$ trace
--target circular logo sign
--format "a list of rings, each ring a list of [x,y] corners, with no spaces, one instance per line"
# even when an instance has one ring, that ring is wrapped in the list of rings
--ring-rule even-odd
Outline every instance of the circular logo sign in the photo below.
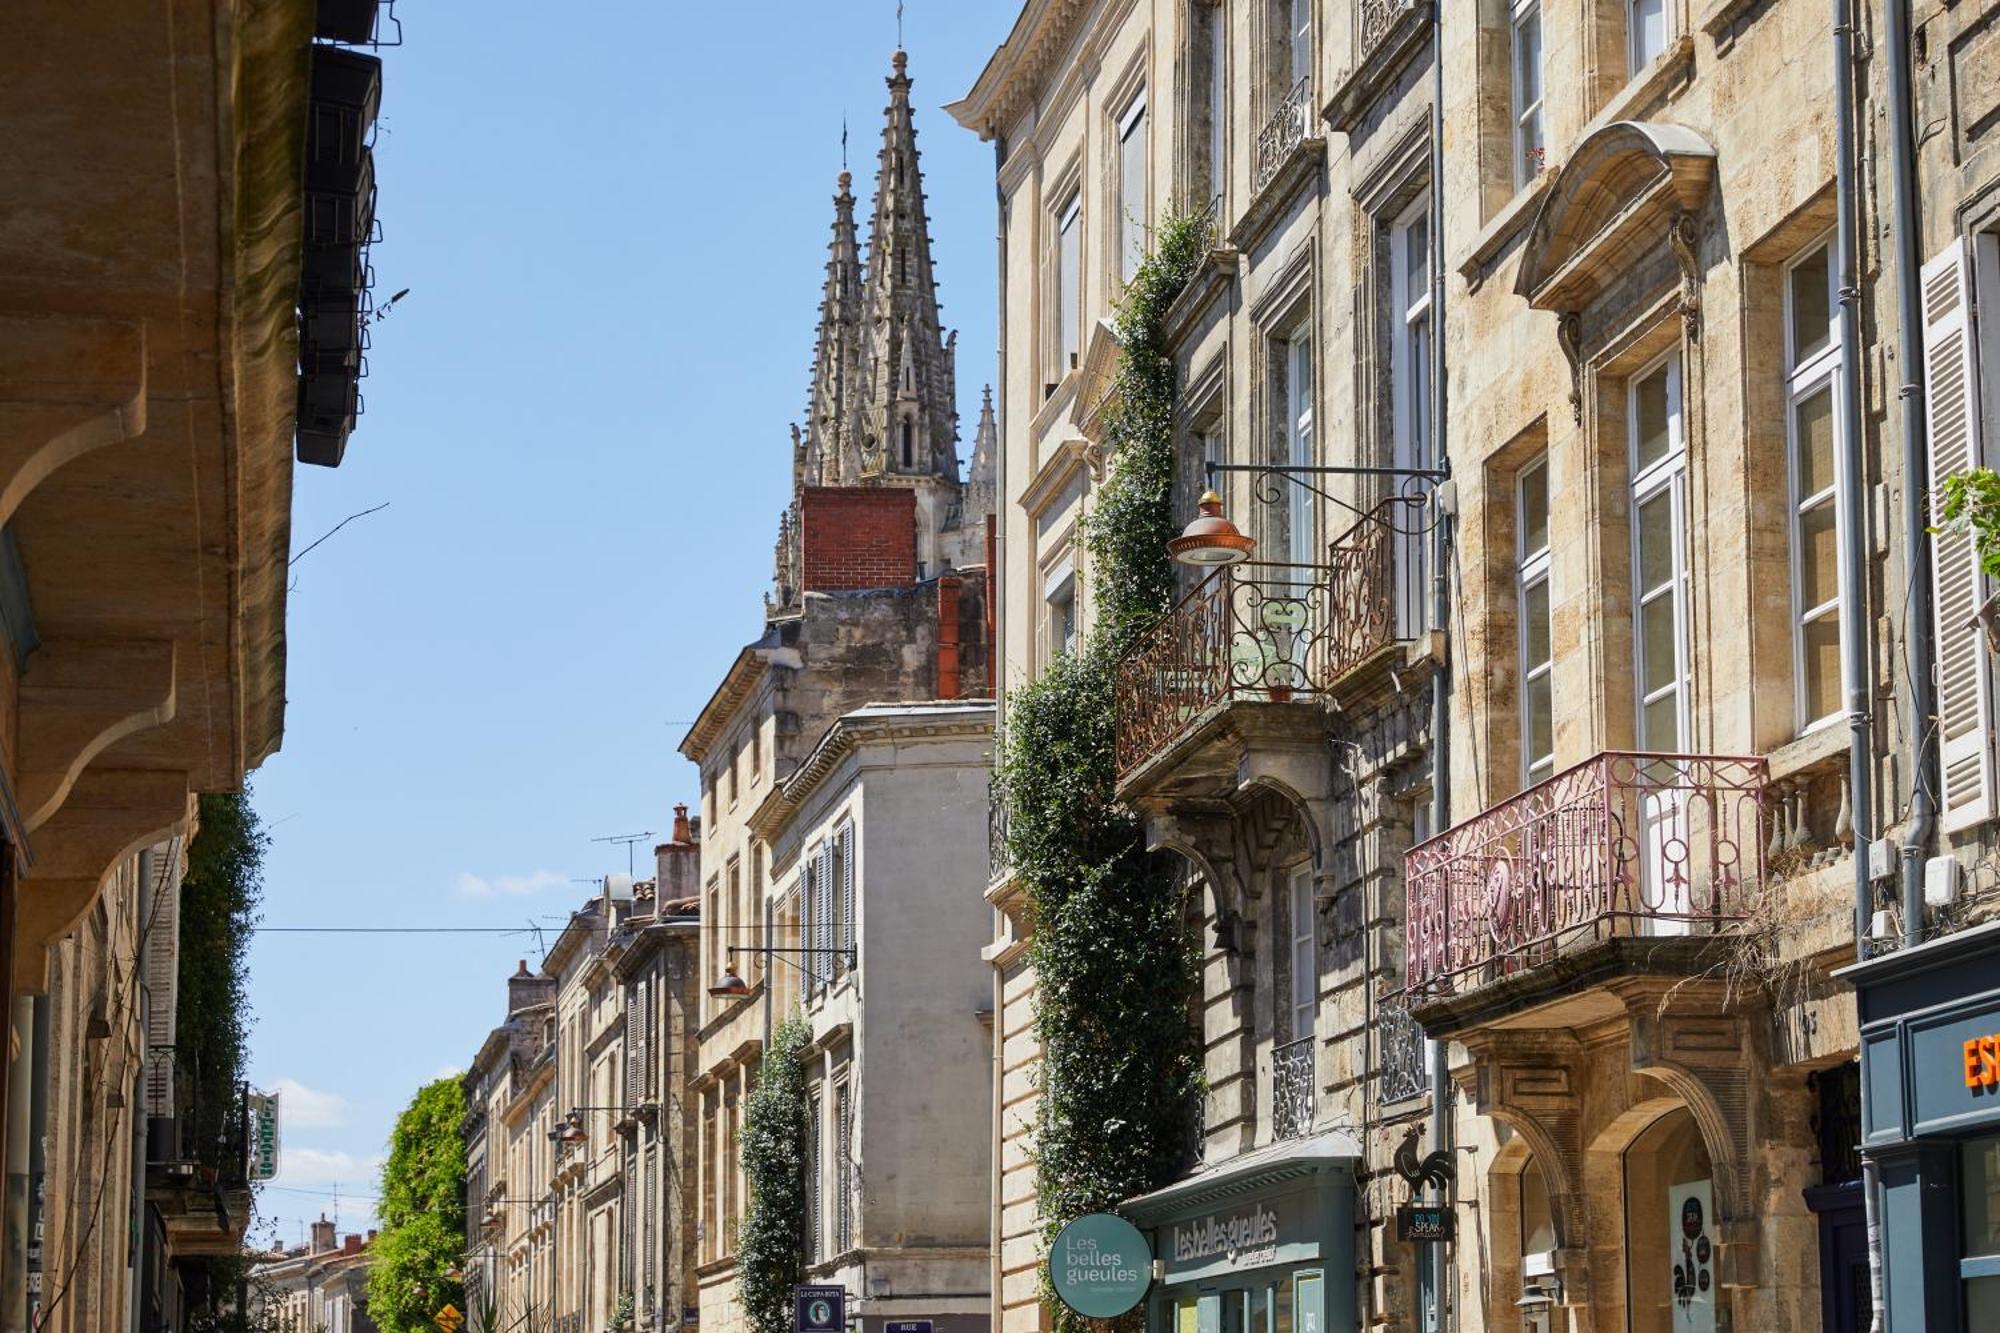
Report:
[[[815,1327],[824,1327],[830,1325],[832,1318],[832,1311],[830,1303],[823,1299],[817,1299],[809,1302],[808,1309],[810,1322]]]
[[[1063,1227],[1055,1239],[1047,1259],[1051,1284],[1059,1298],[1078,1315],[1099,1319],[1112,1318],[1127,1313],[1142,1301],[1151,1283],[1152,1254],[1143,1234],[1127,1220],[1112,1214],[1099,1213],[1080,1216]]]

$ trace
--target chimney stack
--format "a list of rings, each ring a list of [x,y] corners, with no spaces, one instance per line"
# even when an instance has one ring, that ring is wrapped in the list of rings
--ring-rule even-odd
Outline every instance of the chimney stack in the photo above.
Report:
[[[343,1247],[343,1254],[349,1256],[357,1255],[361,1252],[363,1243],[361,1235],[354,1233],[345,1235]]]
[[[684,845],[692,841],[688,816],[688,806],[684,803],[677,803],[674,807],[674,817],[672,839],[673,843]]]
[[[315,1256],[335,1249],[336,1227],[323,1215],[311,1225],[309,1253]]]
[[[536,1004],[548,1002],[554,998],[556,986],[555,979],[538,975],[530,971],[525,960],[520,960],[516,973],[508,979],[508,1012],[511,1017]]]

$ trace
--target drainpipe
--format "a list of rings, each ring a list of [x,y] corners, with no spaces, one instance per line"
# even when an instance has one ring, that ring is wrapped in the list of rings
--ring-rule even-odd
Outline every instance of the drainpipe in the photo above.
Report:
[[[1922,862],[1935,828],[1937,783],[1934,608],[1927,545],[1928,446],[1923,377],[1918,203],[1908,0],[1885,0],[1884,13],[1887,97],[1891,121],[1890,164],[1898,312],[1901,422],[1904,450],[1904,546],[1907,569],[1905,650],[1909,657],[1912,796],[1911,816],[1900,847],[1904,948],[1914,947],[1924,939]]]
[[[1870,685],[1872,648],[1869,620],[1865,612],[1865,523],[1858,305],[1859,301],[1855,107],[1853,94],[1854,38],[1852,0],[1832,0],[1832,15],[1836,145],[1836,186],[1840,356],[1842,369],[1836,403],[1841,447],[1839,466],[1841,516],[1839,578],[1844,627],[1843,650],[1850,736],[1849,758],[1853,827],[1854,906],[1857,957],[1867,959],[1872,900],[1869,856],[1873,827]],[[1869,1260],[1872,1328],[1884,1329],[1878,1169],[1869,1154],[1863,1153],[1863,1190]],[[1869,1088],[1864,1078],[1860,1090],[1863,1123],[1869,1123]]]
[[[1443,139],[1444,131],[1443,0],[1433,0],[1431,15],[1433,47],[1433,78],[1430,133],[1431,217],[1431,328],[1432,444],[1437,468],[1448,471],[1444,259],[1445,190]],[[1432,783],[1432,835],[1443,832],[1450,824],[1449,752],[1451,675],[1448,630],[1451,607],[1449,561],[1451,547],[1449,517],[1443,493],[1449,482],[1434,491],[1432,547],[1432,624],[1443,648],[1433,672],[1431,735]],[[1448,1041],[1433,1042],[1431,1077],[1431,1134],[1434,1151],[1453,1152]],[[1426,1329],[1441,1333],[1452,1324],[1448,1295],[1449,1243],[1430,1247],[1430,1292],[1423,1308]],[[1450,1205],[1450,1186],[1444,1186],[1441,1202]]]

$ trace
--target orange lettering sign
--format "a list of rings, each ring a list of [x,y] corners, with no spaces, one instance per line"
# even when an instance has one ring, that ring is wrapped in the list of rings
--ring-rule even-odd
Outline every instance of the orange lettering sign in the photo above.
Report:
[[[2000,1033],[1968,1039],[1963,1044],[1963,1070],[1965,1086],[1972,1089],[1993,1088],[2000,1085]]]

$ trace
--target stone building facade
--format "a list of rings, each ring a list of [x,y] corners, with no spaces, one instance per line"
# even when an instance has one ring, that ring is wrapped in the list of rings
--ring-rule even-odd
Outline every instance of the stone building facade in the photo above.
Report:
[[[1118,351],[1106,321],[1150,219],[1208,210],[1211,253],[1166,321],[1178,368],[1183,514],[1209,477],[1256,556],[1199,584],[1120,670],[1119,789],[1195,883],[1205,951],[1206,1141],[1185,1181],[1125,1209],[1161,1240],[1284,1161],[1351,1163],[1358,1243],[1332,1238],[1288,1282],[1290,1319],[1309,1288],[1328,1327],[1614,1330],[1867,1328],[1858,1031],[1841,965],[1988,917],[1995,871],[1993,658],[1966,623],[1988,594],[1962,540],[1925,532],[1925,493],[1944,474],[1990,457],[1994,336],[1978,322],[1990,240],[1993,6],[1862,4],[1851,31],[1813,0],[1551,0],[1030,3],[954,116],[999,145],[1003,302],[997,540],[1000,706],[1089,620],[1069,531],[1102,471],[1095,430]],[[1042,1220],[1034,1215],[1031,915],[1000,864],[991,885],[1000,1043],[995,1320],[1040,1327]],[[1454,1246],[1399,1242],[1394,1152],[1406,1139],[1456,1162]],[[1285,1292],[1272,1272],[1203,1271],[1186,1291],[1187,1317],[1233,1327]],[[1973,1171],[1978,1141],[1925,1145],[1925,1172]],[[1173,1259],[1153,1327],[1184,1326]],[[1898,77],[1923,133],[1895,152]],[[1350,1307],[1331,1298],[1338,1269],[1362,1275]]]

